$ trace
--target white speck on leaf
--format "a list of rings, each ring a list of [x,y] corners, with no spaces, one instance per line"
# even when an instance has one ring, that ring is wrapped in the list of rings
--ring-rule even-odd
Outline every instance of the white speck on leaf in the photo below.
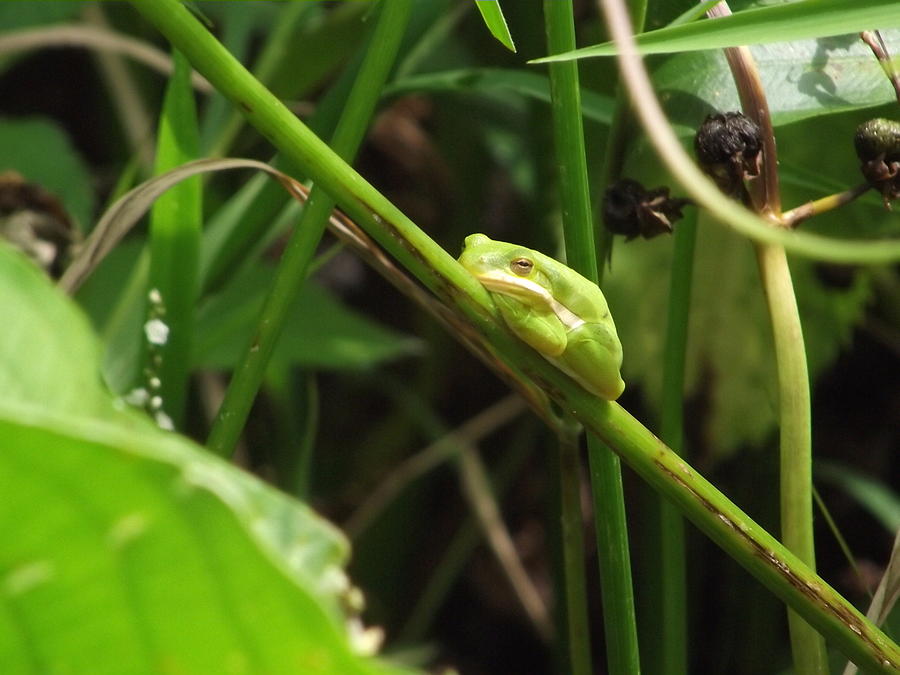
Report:
[[[160,410],[154,414],[154,418],[157,424],[161,429],[169,431],[174,431],[174,425],[173,421],[170,416]]]
[[[147,340],[152,344],[160,346],[165,345],[168,339],[169,333],[169,326],[159,319],[151,319],[144,324],[144,329]]]
[[[145,388],[135,388],[126,394],[123,398],[124,401],[130,405],[137,407],[143,407],[149,399],[149,394]]]

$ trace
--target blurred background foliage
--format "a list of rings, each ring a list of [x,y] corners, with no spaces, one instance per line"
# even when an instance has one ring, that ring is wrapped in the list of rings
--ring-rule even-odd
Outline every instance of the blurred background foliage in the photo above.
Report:
[[[300,296],[241,445],[239,464],[308,503],[340,526],[403,461],[507,395],[506,389],[447,334],[349,252],[330,253]],[[465,235],[477,231],[556,254],[560,252],[545,68],[524,63],[546,54],[540,2],[505,2],[502,8],[518,52],[512,53],[491,37],[471,3],[431,0],[417,3],[398,63],[356,164],[361,173],[455,256]],[[452,664],[465,673],[550,672],[554,656],[528,623],[499,568],[474,529],[451,462],[417,479],[352,538],[351,576],[368,598],[367,621],[386,627],[388,648],[422,664]],[[821,493],[865,572],[884,564],[900,519],[897,483],[900,440],[900,269],[848,267],[791,260],[814,386],[814,445]],[[770,531],[777,531],[776,407],[771,336],[751,244],[700,218],[691,316],[688,367],[687,449],[693,464]],[[0,54],[0,170],[12,169],[56,196],[82,236],[95,223],[102,206],[145,173],[140,147],[151,142],[166,78],[129,61],[126,77],[150,126],[129,136],[121,88],[92,50],[53,48]],[[851,138],[858,124],[875,116],[897,117],[897,103],[877,63],[862,42],[850,37],[755,47],[776,126],[785,209],[860,182]],[[203,442],[223,379],[245,345],[297,206],[265,180],[234,172],[209,178],[204,184],[204,278],[187,433]],[[322,136],[331,134],[373,16],[367,2],[195,2],[222,42]],[[696,532],[689,541],[694,672],[771,673],[788,663],[783,608]],[[616,241],[605,289],[625,350],[625,406],[654,429],[659,396],[671,239]],[[553,491],[544,445],[552,442],[537,420],[523,413],[478,440],[502,498],[504,515],[526,567],[548,601],[553,593],[547,542],[556,536],[543,508]],[[121,394],[132,388],[142,313],[123,299],[146,236],[140,230],[119,246],[76,298],[103,339],[107,380]],[[718,52],[650,57],[656,88],[685,144],[708,111],[739,108],[726,63]],[[57,24],[107,22],[110,29],[167,48],[153,30],[123,3],[1,2],[0,31]],[[219,95],[201,93],[198,97],[203,153],[271,159],[272,149]],[[581,61],[590,169],[598,175],[616,80],[612,59]],[[898,235],[899,220],[874,193],[803,225],[813,231],[852,237]],[[652,561],[641,553],[654,535],[655,500],[630,473],[626,475],[640,616],[653,612]],[[851,599],[866,597],[825,526],[818,533],[821,574]],[[649,186],[673,185],[634,125],[629,142],[625,173]],[[575,2],[579,45],[605,40],[593,2]],[[687,8],[683,0],[650,2],[648,28],[662,26]],[[213,254],[241,227],[253,233],[247,244],[218,259]],[[297,459],[303,446],[313,447],[308,481]],[[883,32],[892,54],[900,53],[900,30]],[[599,626],[599,595],[593,593],[590,610]],[[652,653],[653,635],[642,635],[643,647]]]

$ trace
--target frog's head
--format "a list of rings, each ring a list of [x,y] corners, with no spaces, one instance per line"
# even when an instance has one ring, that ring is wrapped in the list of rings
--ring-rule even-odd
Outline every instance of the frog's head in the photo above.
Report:
[[[529,304],[548,303],[550,299],[550,284],[532,250],[518,245],[493,240],[483,234],[473,234],[466,237],[459,262],[490,291],[513,297]]]

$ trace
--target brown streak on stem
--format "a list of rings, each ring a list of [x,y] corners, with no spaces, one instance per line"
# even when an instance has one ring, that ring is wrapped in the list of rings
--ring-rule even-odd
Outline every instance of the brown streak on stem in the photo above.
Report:
[[[771,568],[777,571],[788,583],[812,602],[831,614],[864,641],[878,660],[883,664],[900,668],[900,664],[894,663],[866,630],[865,626],[858,617],[846,608],[836,605],[820,593],[821,589],[814,581],[804,579],[791,569],[790,565],[749,535],[745,528],[719,509],[690,485],[680,476],[659,459],[655,459],[654,464],[673,481],[745,542],[748,547]]]

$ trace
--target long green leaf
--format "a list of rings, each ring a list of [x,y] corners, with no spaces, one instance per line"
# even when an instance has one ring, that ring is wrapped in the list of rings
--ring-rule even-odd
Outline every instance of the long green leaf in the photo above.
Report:
[[[162,407],[158,414],[165,414],[180,429],[183,421],[194,328],[194,312],[198,291],[199,250],[202,225],[202,188],[199,178],[195,177],[174,186],[155,201],[150,214],[150,256],[149,289],[162,300],[162,308],[150,308],[150,319],[161,309],[166,313],[161,317],[168,329],[168,337],[160,344],[149,346],[160,362],[151,368],[161,387],[153,394],[161,397]],[[159,174],[195,159],[199,152],[199,135],[194,98],[190,82],[191,64],[177,51],[172,54],[175,68],[164,99],[157,146],[155,172]]]
[[[407,93],[427,91],[457,93],[480,93],[501,97],[514,93],[550,104],[550,83],[545,75],[519,70],[495,68],[470,68],[465,69],[442,71],[410,76],[397,80],[385,87],[384,96],[396,96]],[[602,124],[609,124],[612,117],[613,103],[610,97],[582,87],[580,94],[582,115],[586,118]]]
[[[721,49],[726,47],[827,37],[875,29],[900,27],[900,3],[883,0],[806,0],[747,10],[711,21],[702,21],[668,27],[645,33],[637,37],[639,51],[644,54],[655,54],[697,50]],[[583,48],[534,60],[530,63],[541,63],[612,55],[616,54],[616,46],[612,42]]]
[[[485,23],[493,36],[512,52],[516,52],[516,49],[504,17],[498,0],[476,0],[475,3],[480,12]]]

